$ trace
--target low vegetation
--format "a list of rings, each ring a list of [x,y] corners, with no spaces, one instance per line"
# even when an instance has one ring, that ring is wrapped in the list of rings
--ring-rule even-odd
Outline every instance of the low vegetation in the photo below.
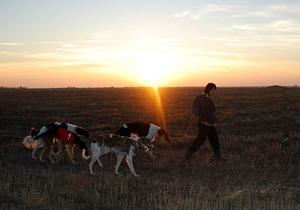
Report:
[[[142,177],[134,178],[123,164],[120,169],[121,175],[117,176],[112,172],[116,157],[108,155],[103,157],[104,168],[95,165],[96,176],[91,176],[88,171],[88,161],[82,160],[78,151],[77,154],[78,164],[73,165],[65,158],[54,164],[31,159],[31,153],[21,145],[22,138],[27,135],[31,126],[39,127],[53,121],[66,121],[83,126],[89,130],[93,136],[114,132],[121,123],[136,120],[153,122],[158,124],[162,123],[158,111],[158,104],[152,89],[144,88],[70,89],[0,89],[0,209],[152,209],[219,209],[264,209],[281,210],[300,209],[300,88],[269,87],[265,88],[220,88],[214,98],[217,105],[219,124],[218,129],[220,136],[223,154],[229,159],[225,162],[213,162],[211,150],[207,142],[189,162],[183,161],[184,152],[196,133],[196,119],[191,113],[192,99],[201,92],[199,88],[160,88],[161,100],[167,127],[171,137],[180,143],[175,147],[171,147],[162,140],[157,142],[156,151],[157,158],[153,160],[142,151],[138,151],[134,161],[136,170]],[[283,151],[281,144],[285,132],[289,132],[289,147]]]

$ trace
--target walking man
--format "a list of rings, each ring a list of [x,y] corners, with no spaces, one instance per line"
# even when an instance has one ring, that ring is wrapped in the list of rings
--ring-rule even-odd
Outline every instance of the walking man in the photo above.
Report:
[[[194,115],[198,116],[198,133],[194,141],[187,151],[185,155],[185,159],[187,160],[191,158],[193,154],[197,151],[206,139],[208,137],[209,142],[213,150],[214,154],[216,160],[225,160],[221,155],[220,151],[220,147],[218,135],[216,130],[217,120],[215,113],[216,111],[215,105],[213,101],[210,97],[217,88],[214,83],[208,83],[205,88],[203,94],[196,97],[193,103],[192,111]]]

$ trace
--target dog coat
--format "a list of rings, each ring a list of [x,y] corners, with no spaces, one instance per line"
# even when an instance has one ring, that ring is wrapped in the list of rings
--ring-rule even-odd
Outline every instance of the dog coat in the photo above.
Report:
[[[58,129],[62,128],[68,131],[69,133],[67,134],[68,136],[70,132],[71,133],[74,135],[81,135],[87,137],[85,138],[89,138],[89,134],[88,131],[81,127],[69,123],[65,123],[55,122],[42,127],[34,137],[36,139],[47,133],[50,129],[53,129],[58,128]],[[62,131],[59,132],[63,133]]]
[[[152,142],[157,137],[158,133],[158,132],[161,128],[158,126],[151,123],[147,123],[136,121],[138,122],[127,123],[129,124],[123,124],[116,133],[118,135],[124,136],[128,136],[129,137],[132,133],[136,134],[140,137],[145,137],[151,140]]]
[[[150,124],[149,131],[146,137],[147,138],[152,141],[154,141],[157,136],[158,136],[158,132],[161,128],[159,126],[152,124]]]
[[[61,123],[60,127],[64,128],[73,133],[79,135],[86,136],[84,137],[89,138],[89,134],[88,131],[81,127],[70,123]]]
[[[57,135],[58,139],[62,141],[66,144],[74,144],[75,142],[75,134],[65,128],[60,128],[58,129],[58,133]]]

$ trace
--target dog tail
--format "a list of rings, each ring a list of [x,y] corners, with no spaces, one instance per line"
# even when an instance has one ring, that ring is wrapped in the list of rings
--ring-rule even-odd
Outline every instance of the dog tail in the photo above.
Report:
[[[88,150],[84,149],[82,149],[82,158],[86,160],[89,160],[91,158],[91,154],[90,156]]]
[[[36,136],[38,132],[36,128],[34,127],[32,127],[30,133],[31,138],[32,137]]]
[[[168,132],[164,129],[162,128],[159,130],[158,131],[159,136],[164,136],[165,140],[169,143],[171,143],[171,142]]]

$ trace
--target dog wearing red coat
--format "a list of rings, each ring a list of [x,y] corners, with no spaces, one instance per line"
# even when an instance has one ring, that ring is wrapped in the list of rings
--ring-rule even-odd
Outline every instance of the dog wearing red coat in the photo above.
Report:
[[[43,162],[43,155],[45,152],[48,153],[48,156],[51,163],[55,163],[54,162],[52,155],[57,155],[63,150],[63,146],[66,146],[68,156],[71,162],[75,163],[73,155],[75,146],[79,147],[82,151],[82,156],[85,160],[90,158],[89,154],[88,149],[84,141],[89,138],[89,134],[86,130],[81,127],[68,123],[53,122],[47,125],[38,130],[34,128],[31,131],[30,136],[25,137],[23,141],[24,146],[30,149],[33,149],[32,153],[32,157],[36,159],[35,154],[39,148],[43,148],[40,154],[39,159]],[[53,148],[56,143],[58,146],[58,153],[53,152]]]

